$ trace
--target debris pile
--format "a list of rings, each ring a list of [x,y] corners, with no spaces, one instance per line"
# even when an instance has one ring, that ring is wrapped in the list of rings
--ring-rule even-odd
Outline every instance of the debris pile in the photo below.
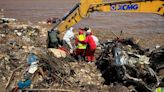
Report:
[[[144,49],[139,46],[140,45],[135,44],[133,40],[128,38],[126,39],[116,39],[112,41],[109,41],[105,43],[101,44],[102,50],[101,54],[98,58],[96,64],[98,69],[101,71],[102,75],[102,76],[105,80],[105,84],[110,85],[114,85],[112,86],[119,85],[123,85],[127,87],[130,91],[137,92],[151,92],[162,83],[162,77],[159,75],[158,70],[160,66],[160,69],[163,69],[164,62],[163,54],[164,56],[164,49],[162,48],[154,49],[153,51],[150,49]]]
[[[16,41],[18,44],[20,41],[24,41],[20,43],[23,43],[23,45],[27,45],[31,44],[30,45],[35,43],[36,39],[39,34],[39,29],[37,28],[26,25],[10,24],[3,24],[1,25],[0,26],[0,31],[1,29],[0,34],[0,38],[4,40],[1,40],[1,44],[8,42],[11,44],[16,45]],[[8,39],[12,41],[7,41],[5,40],[9,40]]]
[[[51,89],[61,91],[59,90],[71,91],[75,91],[75,92],[80,90],[84,91],[88,90],[100,90],[104,87],[102,83],[103,79],[99,71],[98,72],[94,63],[90,64],[89,65],[84,62],[75,62],[75,60],[68,55],[67,55],[62,51],[61,51],[54,49],[48,49],[43,45],[44,46],[35,47],[38,46],[36,42],[37,41],[35,38],[42,33],[41,30],[38,29],[29,25],[16,23],[11,24],[9,23],[5,23],[0,25],[0,59],[0,80],[2,91],[11,91],[15,92],[18,90],[35,90],[37,89],[47,91],[45,90]]]
[[[46,91],[50,90],[57,91],[68,91],[79,92],[77,91],[88,92],[92,91],[94,92],[101,91],[99,92],[109,91],[114,92],[120,90],[127,90],[126,92],[129,90],[135,92],[148,92],[163,84],[163,65],[164,48],[152,49],[144,49],[137,45],[130,39],[117,39],[110,41],[101,44],[101,53],[99,53],[95,56],[99,56],[95,65],[94,63],[78,62],[64,51],[57,49],[49,49],[42,45],[38,46],[37,37],[41,37],[45,35],[45,28],[41,30],[39,27],[22,24],[16,22],[14,23],[4,23],[0,24],[0,71],[0,89],[4,92],[17,92],[17,90],[38,91]]]
[[[27,59],[23,61],[24,66],[20,68],[23,70],[19,70],[13,72],[16,72],[12,75],[13,77],[13,79],[11,79],[9,77],[8,81],[10,80],[10,83],[6,85],[8,86],[7,89],[10,90],[12,89],[10,88],[14,88],[12,91],[16,89],[27,90],[43,89],[44,87],[44,90],[53,89],[59,90],[59,88],[63,90],[68,91],[70,90],[75,92],[81,90],[81,91],[98,90],[102,90],[103,86],[102,81],[103,83],[103,79],[99,71],[97,71],[96,66],[95,67],[94,63],[90,64],[87,65],[85,62],[81,63],[75,62],[70,62],[70,59],[66,57],[67,58],[60,58],[54,57],[53,53],[51,52],[46,48],[39,48],[35,47],[32,51],[32,53],[26,53],[26,57]],[[22,66],[22,64],[18,64],[21,65],[19,66],[18,67]],[[10,76],[10,73],[9,75],[6,76]],[[17,73],[17,75],[14,74]],[[26,89],[29,88],[31,89]]]
[[[22,28],[24,27],[20,27],[14,30],[14,32],[17,36],[21,36],[23,40],[25,40],[27,42],[31,42],[35,43],[32,41],[35,41],[35,39],[39,34],[39,29],[31,27],[32,26],[28,26],[26,27]]]

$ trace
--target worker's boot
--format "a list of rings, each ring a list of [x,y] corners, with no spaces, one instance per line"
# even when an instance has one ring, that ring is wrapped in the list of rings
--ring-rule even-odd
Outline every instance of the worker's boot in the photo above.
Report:
[[[82,60],[82,59],[81,55],[78,55],[78,61],[81,62]]]

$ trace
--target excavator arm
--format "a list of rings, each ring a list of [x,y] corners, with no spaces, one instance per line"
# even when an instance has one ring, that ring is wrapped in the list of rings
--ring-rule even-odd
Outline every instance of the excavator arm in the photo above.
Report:
[[[62,32],[79,22],[80,20],[85,18],[90,15],[90,13],[97,11],[100,12],[135,12],[150,13],[154,13],[162,15],[164,15],[164,1],[162,0],[143,0],[129,1],[111,2],[104,2],[101,0],[81,0],[80,3],[76,4],[76,6],[71,9],[62,19],[55,24],[54,29],[56,29],[60,32]]]
[[[64,14],[64,17],[55,24],[54,29],[56,29],[60,32],[62,32],[74,25],[80,21],[80,20],[85,18],[85,17],[89,15],[89,11],[91,4],[102,3],[102,0],[81,0],[79,4],[78,2],[68,13],[67,12],[65,16]]]

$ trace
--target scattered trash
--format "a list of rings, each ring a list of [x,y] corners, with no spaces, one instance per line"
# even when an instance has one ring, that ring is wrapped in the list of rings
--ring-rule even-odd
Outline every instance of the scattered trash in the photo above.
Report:
[[[89,91],[98,92],[96,91],[105,92],[114,89],[121,88],[117,90],[128,90],[136,92],[138,91],[145,92],[160,90],[155,88],[162,87],[164,81],[162,72],[164,68],[163,64],[164,50],[161,46],[156,46],[156,48],[150,49],[144,49],[130,39],[119,40],[115,39],[101,44],[99,49],[97,50],[103,53],[96,53],[99,57],[96,63],[76,62],[77,61],[70,58],[74,58],[62,49],[49,49],[44,45],[38,45],[36,39],[40,33],[44,34],[45,28],[44,30],[40,30],[39,26],[33,26],[25,24],[15,24],[5,23],[0,25],[0,42],[1,42],[0,49],[0,82],[5,90],[4,92],[16,92],[20,90],[23,91],[69,91],[80,92],[78,91],[91,92]]]
[[[28,55],[27,62],[29,65],[36,64],[38,61],[38,57],[33,53],[31,53]]]
[[[16,19],[12,18],[0,18],[0,24],[5,23],[12,23],[18,21]]]
[[[58,18],[53,18],[55,17],[51,18],[48,18],[47,21],[48,24],[54,24],[60,21],[60,19]]]
[[[113,83],[115,83],[115,85],[123,85],[127,87],[132,86],[134,90],[135,90],[138,92],[150,92],[152,91],[161,84],[160,79],[157,75],[158,73],[154,72],[157,70],[155,68],[153,71],[153,67],[150,65],[152,64],[154,65],[151,59],[155,57],[151,56],[153,53],[153,52],[147,56],[145,55],[148,50],[142,48],[138,45],[133,42],[133,41],[129,39],[125,39],[119,40],[115,39],[115,40],[104,43],[101,44],[101,47],[102,51],[96,63],[98,69],[101,71],[102,75],[102,76],[105,80],[105,84],[110,85]],[[162,54],[163,56],[164,52],[164,51],[160,52],[158,52],[154,55]],[[160,55],[161,61],[161,63],[163,63],[163,59]]]
[[[27,80],[23,81],[20,80],[18,83],[18,87],[19,89],[23,89],[29,87],[31,84],[31,80]]]
[[[28,72],[32,74],[35,73],[35,72],[38,68],[37,62],[32,62],[29,68]]]

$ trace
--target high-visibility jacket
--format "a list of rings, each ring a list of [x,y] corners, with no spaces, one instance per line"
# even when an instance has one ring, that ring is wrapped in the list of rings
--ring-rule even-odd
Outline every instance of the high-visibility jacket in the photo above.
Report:
[[[87,45],[84,43],[82,43],[86,38],[85,34],[81,34],[77,36],[77,43],[76,41],[77,45],[77,49],[86,49]]]
[[[157,89],[153,92],[164,92],[164,87],[160,87],[156,88]]]

